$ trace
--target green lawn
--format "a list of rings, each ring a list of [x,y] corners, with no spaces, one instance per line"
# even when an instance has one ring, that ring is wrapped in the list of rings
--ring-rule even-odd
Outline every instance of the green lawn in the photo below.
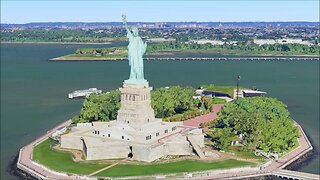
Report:
[[[200,161],[184,160],[175,162],[165,163],[151,163],[147,165],[143,165],[121,164],[113,167],[96,175],[99,176],[112,177],[131,176],[147,175],[158,174],[164,174],[184,172],[200,171],[212,169],[217,169],[230,168],[244,166],[255,165],[254,163],[234,160],[232,159],[223,161],[207,162]],[[34,160],[56,171],[69,173],[76,174],[90,174],[111,164],[94,163],[94,161],[88,162],[87,163],[73,162],[71,153],[55,150],[50,147],[54,144],[54,141],[49,138],[35,147],[33,153],[33,160]]]
[[[229,152],[230,152],[234,153],[237,157],[245,159],[250,159],[255,160],[259,162],[264,162],[266,158],[260,156],[256,156],[254,152],[250,152],[242,150],[241,151],[241,146],[230,146],[229,148]]]
[[[224,99],[219,98],[215,97],[212,97],[212,104],[224,104],[228,102]]]
[[[108,164],[100,164],[73,162],[71,153],[55,150],[51,149],[51,145],[55,142],[53,140],[49,139],[48,139],[36,146],[33,151],[33,160],[34,160],[46,166],[51,169],[55,170],[55,171],[72,173],[77,174],[89,174],[102,168],[108,166]]]
[[[238,89],[237,88],[236,86],[223,86],[207,85],[202,85],[202,87],[209,91],[212,91],[225,93],[229,95],[231,97],[233,97],[234,93],[234,89]],[[239,89],[243,89],[243,87],[239,87]]]
[[[95,176],[108,177],[131,176],[149,175],[156,174],[163,174],[176,173],[187,172],[200,171],[217,169],[230,168],[244,166],[255,165],[254,163],[234,160],[230,159],[228,160],[222,161],[208,162],[198,161],[186,160],[168,163],[155,164],[145,165],[118,165],[102,172]]]

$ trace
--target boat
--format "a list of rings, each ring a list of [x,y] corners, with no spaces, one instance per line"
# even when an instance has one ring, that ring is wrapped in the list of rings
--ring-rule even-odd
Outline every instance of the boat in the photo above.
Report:
[[[98,94],[102,93],[102,90],[98,90],[97,88],[91,88],[87,89],[81,90],[72,91],[74,92],[68,94],[68,98],[71,99],[78,97],[87,97],[91,94],[93,93]]]

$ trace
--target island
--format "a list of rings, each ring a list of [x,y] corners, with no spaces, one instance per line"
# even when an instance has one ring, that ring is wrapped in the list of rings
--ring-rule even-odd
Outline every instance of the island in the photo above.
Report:
[[[17,164],[18,168],[40,179],[100,179],[121,178],[144,179],[167,178],[175,179],[186,178],[199,178],[216,179],[239,178],[266,176],[273,176],[308,179],[318,179],[319,175],[298,172],[284,169],[290,164],[313,149],[303,130],[291,117],[284,103],[272,97],[266,97],[266,92],[240,87],[209,85],[202,85],[198,88],[175,86],[152,89],[144,75],[144,65],[143,56],[147,49],[147,45],[140,36],[137,28],[128,26],[125,15],[123,15],[123,22],[129,40],[128,53],[130,76],[119,89],[99,94],[92,93],[86,98],[78,115],[59,125],[28,145],[20,149],[19,158]],[[99,53],[109,53],[117,50],[111,51],[104,49]]]
[[[31,145],[32,151],[32,161],[49,172],[48,177],[79,178],[111,178],[124,177],[145,178],[185,178],[189,176],[196,177],[226,178],[238,173],[239,177],[253,176],[281,176],[292,177],[298,173],[282,169],[312,150],[312,146],[303,130],[290,116],[285,104],[274,98],[254,93],[256,97],[242,97],[237,99],[231,96],[231,91],[237,91],[236,87],[228,86],[200,85],[203,88],[183,87],[179,86],[163,87],[154,89],[151,94],[151,106],[155,113],[155,118],[161,118],[166,122],[181,122],[183,126],[201,128],[205,134],[203,147],[194,151],[194,155],[170,155],[148,163],[136,161],[130,157],[115,159],[87,160],[85,151],[61,147],[61,137],[68,136],[74,129],[89,128],[100,124],[116,121],[121,105],[122,93],[118,89],[96,95],[92,94],[86,98],[78,115],[49,132]],[[20,168],[25,170],[23,156],[19,160]],[[318,176],[305,173],[303,177],[313,178]],[[99,132],[93,132],[94,136],[103,135],[103,130]],[[239,91],[246,92],[246,88],[240,87]],[[20,154],[24,154],[27,147],[21,150]],[[203,157],[199,156],[199,151],[203,152]]]
[[[208,60],[229,59],[256,59],[260,60],[267,59],[308,59],[319,60],[320,46],[314,46],[298,44],[266,44],[262,45],[252,44],[249,45],[245,44],[229,45],[231,44],[213,45],[210,43],[201,44],[193,41],[191,42],[175,41],[171,42],[152,43],[147,46],[146,60],[160,59],[167,60],[188,60],[192,59],[199,60],[197,59]],[[102,48],[78,48],[75,53],[50,59],[51,60],[122,60],[127,59],[127,52],[123,46],[118,47]]]

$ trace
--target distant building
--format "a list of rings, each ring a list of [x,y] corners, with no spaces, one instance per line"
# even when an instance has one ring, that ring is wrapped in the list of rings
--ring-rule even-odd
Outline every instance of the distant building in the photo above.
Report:
[[[259,91],[257,90],[246,89],[242,90],[244,98],[245,97],[251,97],[262,96],[266,95],[266,92]]]
[[[254,43],[259,45],[260,46],[266,44],[296,44],[309,45],[307,46],[313,45],[313,43],[309,41],[304,41],[301,39],[283,38],[285,39],[254,39],[253,41]]]
[[[214,91],[210,91],[204,90],[202,93],[202,95],[206,96],[210,98],[215,97],[230,97],[227,93]]]
[[[173,38],[149,38],[145,40],[148,42],[156,42],[154,43],[163,42],[174,42],[177,40]]]
[[[246,97],[250,97],[263,96],[267,94],[268,93],[261,91],[256,90],[258,89],[239,89],[238,96],[237,93],[237,89],[234,89],[234,94],[232,98],[229,94],[228,94],[224,92],[212,91],[207,90],[203,89],[197,89],[196,91],[196,95],[192,97],[195,99],[197,99],[195,98],[201,99],[201,96],[205,96],[209,98],[216,97],[221,99],[225,99],[228,102],[233,100],[233,99]]]
[[[261,91],[260,91],[253,89],[239,89],[239,90],[238,94],[236,88],[234,91],[234,97],[233,97],[234,99],[239,98],[251,97],[264,96],[268,93]]]
[[[197,89],[196,91],[196,95],[193,96],[194,99],[198,99],[200,100],[202,96],[205,96],[209,98],[215,97],[226,100],[226,102],[229,102],[233,100],[229,94],[221,92],[214,91],[210,91],[203,89]]]
[[[193,40],[189,41],[191,42],[199,44],[205,44],[209,43],[213,45],[222,45],[226,43],[223,41],[215,40],[201,39],[199,40]]]

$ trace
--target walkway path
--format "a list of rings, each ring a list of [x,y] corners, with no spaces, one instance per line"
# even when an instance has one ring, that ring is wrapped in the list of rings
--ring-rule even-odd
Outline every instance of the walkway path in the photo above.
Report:
[[[201,123],[212,121],[216,119],[218,117],[217,114],[221,109],[221,106],[222,108],[223,104],[214,104],[213,106],[212,104],[213,110],[213,111],[209,113],[204,115],[198,116],[194,118],[183,121],[183,125],[188,126],[199,127]]]
[[[56,172],[49,169],[37,163],[32,161],[32,156],[33,148],[38,144],[42,142],[48,138],[53,133],[58,129],[67,126],[71,124],[71,120],[69,120],[62,123],[46,133],[46,134],[37,139],[26,146],[20,149],[19,158],[17,164],[18,168],[28,172],[37,177],[43,179],[73,179],[76,177],[71,177],[65,174]]]
[[[126,161],[128,159],[122,159],[124,160],[117,161],[117,162],[106,167],[96,171],[90,174],[89,175],[89,176],[93,176],[103,171],[113,167],[117,165],[122,162]]]

